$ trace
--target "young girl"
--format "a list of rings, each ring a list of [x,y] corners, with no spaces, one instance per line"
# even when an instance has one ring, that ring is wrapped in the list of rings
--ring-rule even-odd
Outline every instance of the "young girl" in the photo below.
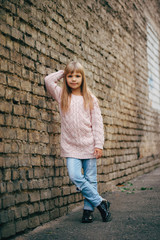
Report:
[[[47,90],[54,99],[58,102],[61,116],[61,156],[67,158],[67,167],[70,179],[82,193],[85,198],[84,201],[84,207],[82,219],[82,223],[88,223],[93,221],[93,217],[92,212],[94,211],[94,207],[97,207],[101,214],[103,222],[109,221],[110,217],[109,207],[110,203],[101,197],[97,191],[97,165],[96,160],[102,156],[102,152],[104,141],[103,121],[96,97],[91,94],[87,87],[83,66],[78,62],[70,62],[66,67],[64,71],[62,70],[48,75],[45,79],[45,83]],[[62,78],[64,78],[62,90],[57,84],[57,81]],[[83,175],[81,171],[83,167]]]

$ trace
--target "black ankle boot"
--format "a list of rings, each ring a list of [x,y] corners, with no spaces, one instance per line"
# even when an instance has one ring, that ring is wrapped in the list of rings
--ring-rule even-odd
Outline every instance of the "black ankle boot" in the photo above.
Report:
[[[107,201],[103,200],[100,204],[98,207],[97,205],[97,207],[101,214],[103,222],[107,222],[111,220],[111,213],[109,211],[110,203]]]
[[[89,210],[85,210],[84,208],[82,219],[82,223],[89,223],[93,222],[93,212]]]

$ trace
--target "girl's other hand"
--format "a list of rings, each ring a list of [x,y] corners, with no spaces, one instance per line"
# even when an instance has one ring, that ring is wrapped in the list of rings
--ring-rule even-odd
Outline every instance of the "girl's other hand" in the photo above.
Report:
[[[95,149],[94,154],[97,159],[101,157],[102,155],[102,149],[96,148]]]

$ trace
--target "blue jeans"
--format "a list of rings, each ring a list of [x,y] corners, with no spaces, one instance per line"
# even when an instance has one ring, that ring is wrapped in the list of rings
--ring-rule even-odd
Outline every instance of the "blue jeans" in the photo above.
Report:
[[[82,193],[83,196],[85,197],[84,202],[84,209],[94,211],[94,207],[96,207],[101,203],[102,199],[102,198],[97,191],[97,160],[95,159],[81,159],[71,158],[67,158],[67,165],[69,176],[71,180],[77,187]],[[83,167],[83,171],[84,173],[83,175],[81,171]]]

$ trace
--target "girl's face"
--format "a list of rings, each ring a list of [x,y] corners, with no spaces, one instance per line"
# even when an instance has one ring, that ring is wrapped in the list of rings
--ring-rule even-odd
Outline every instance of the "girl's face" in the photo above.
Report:
[[[74,71],[73,73],[68,73],[66,76],[66,80],[68,85],[71,89],[73,94],[77,95],[81,95],[81,90],[82,78],[82,74],[78,72]]]

